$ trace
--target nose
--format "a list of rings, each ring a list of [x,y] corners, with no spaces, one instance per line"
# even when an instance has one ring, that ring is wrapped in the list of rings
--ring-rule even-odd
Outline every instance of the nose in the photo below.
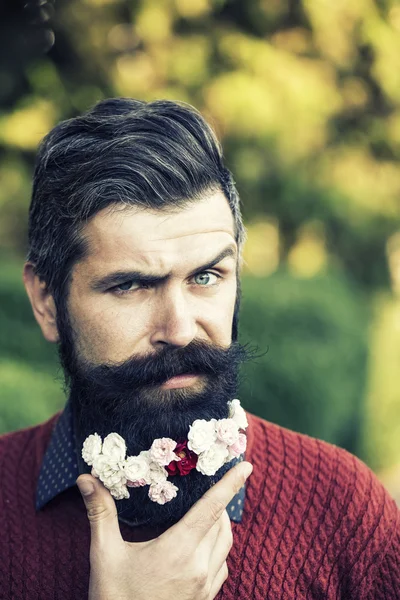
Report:
[[[191,311],[189,303],[186,298],[183,290],[174,289],[163,293],[161,298],[155,309],[154,322],[154,327],[150,342],[155,347],[159,347],[167,344],[176,347],[183,347],[189,344],[195,338],[197,329],[196,320]]]

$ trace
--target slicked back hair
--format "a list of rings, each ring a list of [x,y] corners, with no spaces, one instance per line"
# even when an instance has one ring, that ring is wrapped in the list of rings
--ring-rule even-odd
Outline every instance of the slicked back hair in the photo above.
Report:
[[[128,98],[116,98],[102,101],[81,116],[60,122],[43,140],[37,153],[29,218],[29,246],[27,260],[34,264],[36,273],[45,283],[54,298],[57,308],[65,307],[72,266],[85,256],[88,249],[82,234],[84,226],[96,213],[109,206],[126,206],[175,211],[201,199],[206,194],[221,190],[227,198],[234,219],[236,240],[240,250],[244,237],[239,198],[231,173],[224,165],[221,147],[212,130],[197,110],[188,104],[163,100],[148,103]]]

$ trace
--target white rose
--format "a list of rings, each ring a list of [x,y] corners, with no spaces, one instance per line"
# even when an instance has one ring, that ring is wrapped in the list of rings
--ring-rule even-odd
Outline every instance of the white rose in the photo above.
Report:
[[[162,505],[176,497],[178,490],[177,486],[168,481],[164,481],[166,482],[156,483],[151,485],[149,489],[149,497],[152,501]]]
[[[217,421],[216,426],[216,431],[218,439],[228,445],[231,445],[238,441],[239,435],[239,429],[237,423],[233,419],[229,418],[230,419],[222,419]]]
[[[203,452],[209,448],[217,440],[216,427],[216,419],[209,420],[211,421],[201,420],[195,420],[189,429],[188,438],[188,448],[197,454]]]
[[[125,459],[126,451],[126,445],[124,440],[119,434],[115,433],[110,433],[104,440],[103,444],[102,453],[108,456],[116,461],[122,461]]]
[[[121,464],[108,456],[104,455],[98,455],[93,462],[92,475],[99,478],[105,486],[109,489],[116,487],[122,484],[126,484],[127,480]]]
[[[165,466],[174,461],[178,459],[178,458],[174,452],[175,447],[176,449],[177,442],[169,438],[159,438],[153,441],[150,451],[149,449],[151,459],[156,462],[161,466]]]
[[[128,488],[124,485],[120,485],[109,489],[110,492],[113,497],[117,500],[128,499],[130,496]]]
[[[222,467],[225,462],[225,460],[229,454],[228,450],[225,444],[220,442],[216,442],[207,450],[201,453],[198,458],[196,469],[204,475],[210,476],[215,474],[218,469]]]
[[[248,427],[248,423],[245,411],[241,406],[239,399],[234,399],[228,403],[229,409],[229,417],[235,421],[237,425],[240,429],[244,430]]]
[[[127,458],[125,462],[123,467],[124,473],[126,477],[129,481],[133,482],[141,480],[145,480],[146,484],[151,484],[150,473],[150,466],[148,458],[142,454],[138,456],[131,456]]]
[[[85,462],[90,466],[92,465],[95,458],[101,453],[102,447],[102,441],[100,436],[96,432],[95,434],[89,435],[86,439],[83,444],[82,453],[82,457]]]
[[[144,451],[139,454],[147,456],[146,457],[150,460],[149,465],[150,472],[149,475],[151,484],[163,483],[168,477],[168,472],[164,467],[153,461],[151,461],[149,451]]]

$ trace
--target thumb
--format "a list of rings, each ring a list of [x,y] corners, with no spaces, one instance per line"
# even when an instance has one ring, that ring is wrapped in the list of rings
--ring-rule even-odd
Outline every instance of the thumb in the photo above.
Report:
[[[91,539],[92,545],[104,548],[111,543],[123,541],[119,528],[117,512],[115,502],[110,493],[97,478],[95,478],[90,475],[80,475],[76,482],[80,491],[86,507],[91,530]]]

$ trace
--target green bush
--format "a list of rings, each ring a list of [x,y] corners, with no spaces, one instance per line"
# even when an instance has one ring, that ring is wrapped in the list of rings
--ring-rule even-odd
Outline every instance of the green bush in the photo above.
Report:
[[[333,275],[326,275],[307,280],[297,279],[285,272],[278,272],[266,279],[245,277],[243,281],[243,298],[240,325],[240,341],[257,345],[262,356],[244,367],[240,393],[245,407],[252,412],[280,425],[320,438],[344,447],[353,452],[360,453],[359,436],[362,423],[362,405],[366,386],[368,317],[364,298],[341,277]]]
[[[63,402],[60,383],[54,377],[44,371],[39,371],[22,362],[17,362],[2,360],[0,364],[0,384],[1,388],[0,421],[0,432],[5,432],[29,426],[46,420],[62,406]]]
[[[31,307],[22,282],[22,261],[3,260],[0,266],[1,275],[0,282],[0,433],[17,429],[41,422],[53,414],[63,405],[64,397],[62,390],[62,375],[58,367],[56,350],[55,346],[45,341],[33,316]]]

